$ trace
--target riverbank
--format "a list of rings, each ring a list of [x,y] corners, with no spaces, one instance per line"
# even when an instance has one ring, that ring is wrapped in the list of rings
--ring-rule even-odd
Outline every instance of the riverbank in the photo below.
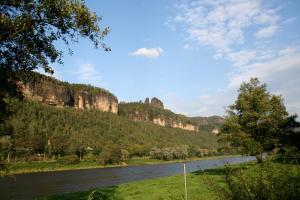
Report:
[[[68,165],[59,163],[55,161],[41,162],[42,161],[30,162],[22,162],[8,165],[9,171],[7,175],[24,174],[28,173],[45,172],[55,171],[78,170],[83,169],[106,168],[118,167],[131,166],[143,165],[160,164],[164,164],[173,163],[188,162],[200,160],[205,160],[223,158],[229,157],[240,156],[241,155],[225,155],[221,156],[216,156],[206,157],[198,158],[200,157],[189,158],[185,160],[176,160],[166,161],[154,159],[146,158],[138,158],[130,159],[127,164],[128,165],[100,165],[99,163],[90,161],[81,161],[80,163],[76,164],[72,164]]]
[[[57,200],[61,199],[68,200],[79,199],[86,200],[93,190],[95,191],[100,195],[106,199],[113,200],[155,200],[166,199],[175,200],[184,199],[184,188],[183,175],[175,175],[175,176],[139,181],[108,187],[100,188],[92,190],[64,194],[40,198],[37,200]],[[224,181],[225,173],[225,167],[219,167],[217,168],[209,169],[202,171],[198,171],[187,174],[187,187],[188,199],[199,200],[207,200],[218,199],[218,195],[215,188],[226,188],[226,185]],[[243,172],[247,176],[254,177],[261,176],[256,162],[252,162],[245,164],[238,164],[231,167],[238,168],[242,165]],[[293,173],[297,175],[296,178],[299,177],[300,171],[299,165],[288,165],[280,163],[274,163],[271,173],[280,173],[280,171],[290,169],[289,173]]]

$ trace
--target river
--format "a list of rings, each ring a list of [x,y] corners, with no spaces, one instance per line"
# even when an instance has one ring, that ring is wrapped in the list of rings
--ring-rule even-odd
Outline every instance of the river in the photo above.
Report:
[[[64,193],[88,190],[93,188],[116,185],[133,181],[148,179],[174,175],[182,173],[183,169],[183,163],[172,163],[170,164],[162,164],[148,165],[134,166],[110,168],[89,169],[79,170],[74,170],[51,172],[45,172],[15,175],[14,177],[4,177],[0,178],[0,199],[30,199],[41,196],[49,196],[57,194]],[[249,157],[248,158],[244,157],[231,157],[207,160],[194,161],[186,163],[187,172],[191,172],[220,166],[222,166],[227,162],[232,164],[245,162],[247,160],[255,160],[255,157]]]

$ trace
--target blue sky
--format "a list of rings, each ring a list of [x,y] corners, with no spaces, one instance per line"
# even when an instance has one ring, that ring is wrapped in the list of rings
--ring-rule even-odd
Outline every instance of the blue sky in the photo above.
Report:
[[[71,57],[60,42],[56,46],[65,52],[63,59],[64,65],[54,63],[55,76],[62,80],[75,83],[86,83],[108,89],[118,97],[119,101],[136,101],[143,100],[147,97],[157,97],[162,100],[167,108],[176,112],[192,116],[224,115],[226,106],[232,104],[237,94],[237,90],[241,82],[246,81],[251,77],[258,77],[267,84],[270,91],[275,94],[282,94],[288,110],[291,114],[300,113],[300,103],[299,99],[300,87],[300,0],[272,0],[268,1],[228,0],[217,1],[209,0],[165,0],[161,1],[137,0],[123,1],[115,0],[103,1],[89,0],[85,2],[90,9],[103,17],[100,26],[109,26],[112,30],[105,40],[106,44],[112,48],[112,52],[105,52],[100,49],[95,49],[90,41],[80,38],[78,43],[70,45],[74,53]]]

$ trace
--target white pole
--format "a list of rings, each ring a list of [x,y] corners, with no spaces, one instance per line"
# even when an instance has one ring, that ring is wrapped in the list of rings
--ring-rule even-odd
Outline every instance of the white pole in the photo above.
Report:
[[[185,200],[187,200],[187,187],[186,174],[186,167],[185,163],[183,164],[184,170],[184,177],[185,191]]]

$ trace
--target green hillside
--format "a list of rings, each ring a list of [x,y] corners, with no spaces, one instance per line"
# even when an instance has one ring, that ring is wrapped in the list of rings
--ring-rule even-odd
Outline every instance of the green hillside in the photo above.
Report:
[[[9,100],[10,108],[16,113],[10,118],[9,123],[12,129],[13,147],[16,155],[20,157],[27,157],[34,154],[41,154],[45,153],[54,156],[70,154],[84,156],[91,153],[97,156],[104,150],[114,148],[116,146],[129,152],[129,156],[147,156],[153,147],[161,148],[187,146],[190,152],[198,148],[204,148],[215,149],[217,146],[216,138],[211,134],[207,132],[194,132],[159,126],[149,122],[135,122],[130,120],[125,117],[107,112],[103,112],[95,110],[85,110],[70,108],[57,108],[37,102],[26,100],[22,101],[14,100]],[[121,104],[121,113],[124,111]]]

